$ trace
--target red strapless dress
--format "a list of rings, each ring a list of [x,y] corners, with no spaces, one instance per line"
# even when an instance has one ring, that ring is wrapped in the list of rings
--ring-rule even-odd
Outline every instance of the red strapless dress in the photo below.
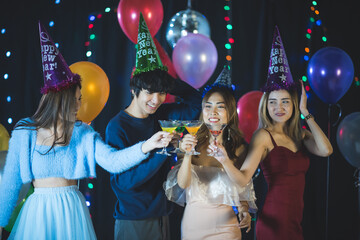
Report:
[[[301,224],[304,204],[303,200],[303,196],[305,184],[305,174],[309,167],[309,159],[303,146],[298,152],[293,152],[287,148],[282,146],[278,146],[269,132],[274,147],[260,164],[264,176],[268,186],[268,190],[263,208],[259,215],[256,227],[256,232],[257,240],[302,240],[303,236]]]

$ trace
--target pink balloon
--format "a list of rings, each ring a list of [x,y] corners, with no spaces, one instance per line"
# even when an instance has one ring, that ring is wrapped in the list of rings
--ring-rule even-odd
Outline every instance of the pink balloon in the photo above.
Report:
[[[181,79],[197,89],[204,85],[212,75],[216,67],[218,59],[218,55],[217,50],[214,44],[211,39],[204,35],[198,34],[188,33],[188,35],[183,37],[179,39],[176,45],[173,50],[172,56],[173,64],[175,68],[176,72]]]
[[[122,29],[126,35],[132,42],[137,43],[137,39],[139,23],[139,17],[141,11],[148,27],[151,35],[154,36],[158,31],[162,23],[163,19],[163,8],[162,4],[160,0],[120,0],[117,10],[117,15],[118,21]]]
[[[244,133],[244,137],[247,142],[250,143],[252,135],[257,128],[258,126],[258,109],[261,97],[262,97],[263,93],[260,91],[250,91],[242,96],[239,100],[237,104],[237,108],[239,120],[239,126],[240,130]]]

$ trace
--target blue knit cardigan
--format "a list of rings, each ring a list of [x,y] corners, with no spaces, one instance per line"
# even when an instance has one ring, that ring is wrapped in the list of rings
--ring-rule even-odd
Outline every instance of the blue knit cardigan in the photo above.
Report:
[[[104,143],[99,134],[86,124],[82,123],[76,123],[74,127],[70,142],[67,146],[67,156],[62,159],[55,159],[63,164],[59,165],[51,165],[52,168],[57,168],[56,171],[45,167],[41,173],[41,178],[46,177],[62,177],[68,179],[78,179],[90,177],[96,177],[96,163],[106,170],[112,173],[120,173],[129,169],[138,164],[149,156],[149,153],[145,154],[142,152],[141,147],[144,141],[138,143],[128,148],[121,150],[115,149]],[[24,129],[14,129],[9,144],[9,148],[0,187],[0,226],[6,226],[10,218],[18,197],[22,184],[29,182],[38,177],[33,175],[32,170],[32,159],[36,143],[37,131],[33,128],[28,128]],[[52,176],[52,172],[60,172],[62,176]],[[51,154],[56,158],[56,154]]]

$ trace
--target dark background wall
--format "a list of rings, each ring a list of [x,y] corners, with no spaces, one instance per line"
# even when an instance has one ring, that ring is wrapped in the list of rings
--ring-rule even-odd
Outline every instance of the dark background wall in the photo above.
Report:
[[[43,83],[37,21],[41,20],[54,40],[60,44],[60,50],[69,65],[79,61],[91,61],[99,65],[107,74],[110,84],[110,94],[107,104],[92,125],[103,137],[107,123],[119,110],[127,106],[131,100],[128,85],[130,74],[135,62],[135,53],[134,44],[125,36],[118,23],[116,16],[117,0],[79,0],[75,1],[63,0],[58,4],[53,1],[37,0],[39,1],[0,1],[0,28],[6,28],[6,34],[0,34],[0,121],[10,132],[16,122],[22,118],[33,114],[41,96],[39,90]],[[233,47],[233,82],[236,86],[237,99],[247,92],[258,89],[265,83],[273,31],[276,23],[279,28],[294,79],[298,79],[306,73],[307,62],[303,60],[305,46],[310,42],[305,39],[306,30],[310,15],[311,1],[279,0],[256,0],[250,1],[238,0],[232,1]],[[336,144],[337,125],[331,126],[337,120],[338,111],[336,107],[332,107],[328,115],[328,105],[320,101],[311,89],[309,95],[309,108],[324,131],[329,135],[334,148],[334,154],[330,157],[329,174],[330,178],[327,182],[327,158],[311,157],[311,164],[307,176],[307,183],[304,197],[305,205],[303,226],[305,239],[325,239],[326,225],[326,198],[328,202],[328,239],[357,239],[359,209],[358,189],[354,187],[354,168],[343,158]],[[355,76],[359,76],[360,47],[358,41],[360,19],[355,0],[336,1],[332,0],[320,0],[317,7],[324,26],[315,28],[310,43],[312,53],[325,46],[332,46],[340,48],[347,52],[354,62]],[[99,167],[97,179],[81,180],[81,189],[91,200],[90,209],[97,234],[99,239],[113,239],[113,222],[112,214],[115,202],[115,198],[109,185],[109,175]],[[213,82],[225,63],[226,50],[223,45],[227,42],[226,35],[224,1],[192,0],[192,7],[206,16],[210,24],[212,40],[217,47],[219,58],[218,65],[208,84]],[[165,38],[167,24],[173,15],[179,11],[186,9],[187,1],[163,0],[164,14],[163,23],[156,37],[170,56],[172,50],[168,45]],[[343,117],[351,113],[360,111],[360,88],[353,85],[340,101]],[[91,42],[92,56],[87,59],[85,42],[88,41],[88,15],[102,13],[103,17],[95,21],[93,31],[97,38]],[[182,209],[178,207],[171,218],[174,222],[173,235],[178,237]],[[256,180],[258,201],[260,208],[265,194],[263,182],[260,177]],[[324,43],[320,40],[320,36],[325,33],[329,41]],[[253,239],[253,232],[244,235],[244,239]],[[90,190],[86,187],[89,182],[94,183],[94,188]],[[4,57],[7,50],[13,52],[10,58]],[[52,19],[55,23],[54,28],[47,25]],[[108,13],[103,12],[107,6],[113,10]],[[327,199],[326,194],[327,183],[329,183],[329,194]],[[12,124],[7,123],[9,116],[14,120]],[[5,73],[10,74],[8,79],[2,78]],[[7,96],[13,97],[11,102],[6,101]]]

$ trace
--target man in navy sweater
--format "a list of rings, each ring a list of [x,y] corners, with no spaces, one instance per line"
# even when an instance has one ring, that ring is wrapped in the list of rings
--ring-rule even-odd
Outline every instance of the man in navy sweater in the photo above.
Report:
[[[170,119],[185,120],[198,119],[201,109],[201,94],[183,81],[172,79],[166,72],[166,67],[162,65],[155,46],[144,22],[142,16],[140,16],[137,59],[135,72],[130,82],[132,97],[131,103],[125,110],[121,110],[109,123],[106,130],[106,142],[115,147],[122,149],[133,145],[142,140],[147,139],[156,132],[161,130],[158,120]],[[170,239],[168,216],[173,208],[172,203],[167,200],[162,186],[171,167],[171,159],[165,155],[156,154],[156,151],[152,151],[149,157],[140,164],[133,168],[120,174],[111,174],[110,180],[112,188],[117,198],[114,216],[116,220],[114,232],[115,240],[123,239],[128,240],[158,240]],[[183,101],[175,103],[169,103],[163,104],[167,93],[177,96]],[[144,35],[141,29],[146,27]]]

